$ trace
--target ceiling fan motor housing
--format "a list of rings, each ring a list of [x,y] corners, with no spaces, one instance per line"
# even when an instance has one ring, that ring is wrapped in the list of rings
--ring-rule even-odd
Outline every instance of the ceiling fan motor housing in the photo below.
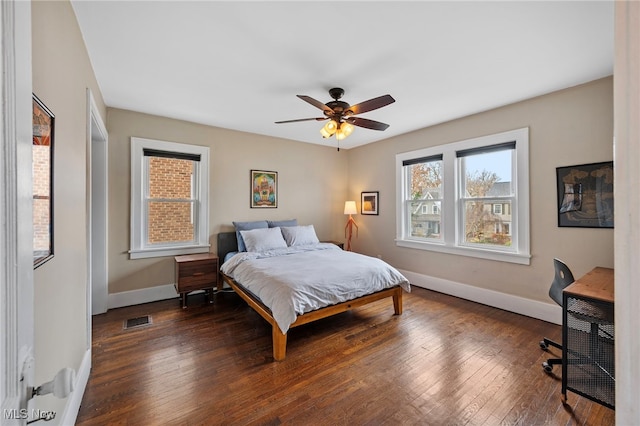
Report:
[[[329,90],[329,92],[330,96],[337,101],[339,99],[343,96],[345,92],[344,91],[342,88],[333,88]]]
[[[348,103],[341,101],[332,101],[324,104],[329,107],[333,112],[324,110],[325,116],[336,118],[336,119],[346,115],[349,110],[350,106]]]

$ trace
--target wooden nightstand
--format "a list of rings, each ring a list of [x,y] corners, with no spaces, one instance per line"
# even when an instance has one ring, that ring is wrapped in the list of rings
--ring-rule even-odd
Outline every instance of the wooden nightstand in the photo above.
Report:
[[[211,253],[203,253],[205,254],[184,255],[175,257],[175,283],[176,290],[180,295],[182,308],[187,308],[187,295],[191,292],[204,289],[208,295],[208,299],[209,303],[213,303],[213,288],[218,286],[218,256]]]

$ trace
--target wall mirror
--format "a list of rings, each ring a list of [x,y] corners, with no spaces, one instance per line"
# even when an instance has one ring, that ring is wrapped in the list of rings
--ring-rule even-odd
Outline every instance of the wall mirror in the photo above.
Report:
[[[33,128],[32,157],[33,203],[33,234],[34,268],[40,266],[53,257],[53,169],[54,115],[34,93],[33,98],[33,113],[32,124]]]

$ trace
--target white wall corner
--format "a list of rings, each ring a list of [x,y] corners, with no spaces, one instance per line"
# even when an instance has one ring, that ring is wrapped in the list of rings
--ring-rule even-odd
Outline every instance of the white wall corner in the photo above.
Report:
[[[560,325],[562,324],[562,311],[561,307],[555,304],[549,304],[504,293],[486,289],[426,275],[420,274],[414,272],[401,270],[400,272],[410,281],[412,285],[446,294],[523,315]]]

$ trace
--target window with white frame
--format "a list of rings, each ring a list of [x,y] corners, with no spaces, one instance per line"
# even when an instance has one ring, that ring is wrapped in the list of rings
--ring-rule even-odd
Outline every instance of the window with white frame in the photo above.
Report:
[[[130,259],[133,259],[205,252],[209,251],[208,236],[208,215],[209,147],[138,138],[132,137],[131,142],[131,239]]]
[[[528,128],[516,130],[423,149],[396,155],[398,207],[396,245],[413,248],[436,251],[517,263],[529,264],[530,254],[529,239],[528,144]],[[429,202],[430,209],[422,207]]]

